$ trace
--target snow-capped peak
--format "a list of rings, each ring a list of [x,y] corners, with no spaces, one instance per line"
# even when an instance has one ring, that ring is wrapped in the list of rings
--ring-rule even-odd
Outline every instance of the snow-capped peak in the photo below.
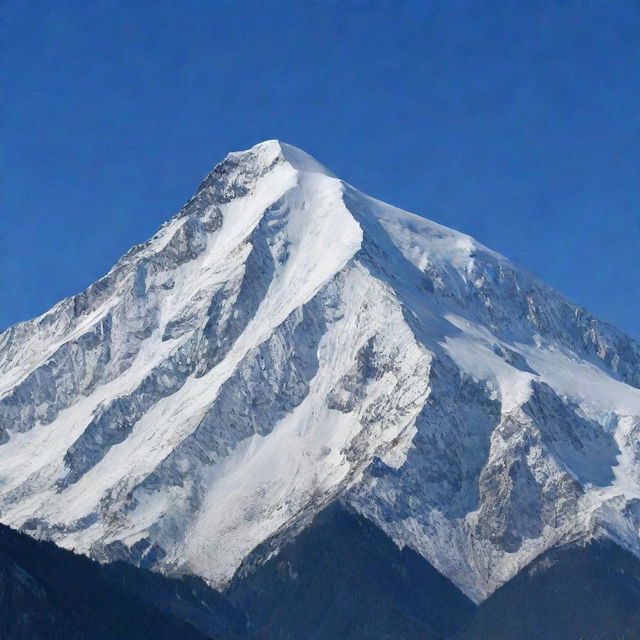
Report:
[[[368,197],[337,178],[303,151],[274,139],[226,157],[204,180],[193,198],[146,243],[131,249],[103,279],[39,317],[0,334],[0,520],[100,558],[122,558],[166,571],[192,571],[221,586],[258,545],[264,554],[298,531],[326,504],[339,498],[375,522],[400,544],[414,548],[476,600],[482,599],[530,559],[562,540],[605,534],[639,554],[640,498],[640,347],[623,333],[600,321],[472,238]]]
[[[317,173],[330,177],[335,178],[336,176],[314,158],[302,150],[294,146],[281,141],[273,139],[259,143],[247,151],[238,153],[245,154],[254,154],[259,157],[263,156],[271,161],[280,156],[286,160],[296,171],[304,172]],[[231,156],[235,154],[228,154]]]

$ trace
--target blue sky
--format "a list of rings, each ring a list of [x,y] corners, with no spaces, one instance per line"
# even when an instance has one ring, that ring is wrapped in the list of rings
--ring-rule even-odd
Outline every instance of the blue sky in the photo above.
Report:
[[[1,23],[3,79],[0,235],[0,329],[43,312],[61,298],[78,292],[100,276],[132,245],[146,239],[189,198],[204,174],[229,151],[247,148],[264,139],[279,138],[305,149],[347,181],[374,196],[470,234],[529,269],[582,306],[640,338],[640,4],[632,0],[534,2],[483,1],[238,1],[26,2],[4,0]]]

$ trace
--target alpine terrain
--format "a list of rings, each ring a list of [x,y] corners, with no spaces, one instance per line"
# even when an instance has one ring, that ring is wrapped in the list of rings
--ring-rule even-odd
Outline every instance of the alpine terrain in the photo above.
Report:
[[[469,611],[518,574],[516,587],[500,589],[504,603],[520,597],[517,584],[565,558],[576,565],[580,553],[613,558],[622,566],[640,559],[640,346],[619,330],[599,320],[505,258],[465,235],[371,198],[342,181],[301,150],[269,140],[243,152],[229,154],[203,181],[193,198],[146,243],[133,247],[102,279],[35,319],[15,325],[0,335],[0,522],[102,562],[124,561],[171,576],[190,574],[223,591],[254,618],[264,637],[306,637],[302,628],[280,632],[254,594],[278,588],[283,597],[293,597],[283,578],[299,585],[310,570],[311,550],[325,540],[352,545],[364,586],[376,581],[362,539],[401,573],[385,576],[391,594],[400,575],[457,592],[456,611]],[[453,632],[444,621],[422,619],[418,604],[402,620],[408,638],[423,621],[437,638]],[[490,629],[492,609],[480,606],[476,629]],[[329,626],[323,637],[347,637],[350,631]]]

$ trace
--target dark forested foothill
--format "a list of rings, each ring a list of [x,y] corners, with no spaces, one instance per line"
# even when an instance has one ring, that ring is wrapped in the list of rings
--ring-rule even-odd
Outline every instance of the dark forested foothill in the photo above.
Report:
[[[0,525],[0,640],[247,640],[556,640],[640,640],[640,559],[610,541],[598,541],[555,548],[540,556],[478,606],[413,550],[398,548],[378,527],[338,502],[322,512],[294,538],[280,542],[280,550],[270,556],[268,543],[256,549],[222,595],[194,576],[170,578],[121,562],[102,564]]]
[[[0,640],[147,640],[202,640],[206,638],[233,638],[244,635],[246,626],[245,618],[218,593],[198,579],[171,579],[122,563],[102,565],[90,559],[60,548],[50,542],[36,540],[0,524]]]

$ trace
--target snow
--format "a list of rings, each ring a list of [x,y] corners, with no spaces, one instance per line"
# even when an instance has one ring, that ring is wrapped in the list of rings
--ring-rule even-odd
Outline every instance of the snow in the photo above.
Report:
[[[241,562],[254,547],[256,540],[265,540],[290,520],[300,515],[314,498],[334,494],[336,487],[347,484],[354,471],[344,452],[363,427],[357,415],[341,413],[326,406],[326,397],[335,381],[347,372],[362,342],[362,334],[359,330],[359,315],[369,299],[380,295],[361,269],[349,273],[345,288],[345,313],[324,336],[318,348],[319,368],[305,400],[282,420],[271,433],[263,437],[257,434],[246,440],[215,471],[208,483],[207,500],[186,541],[184,553],[188,567],[220,587],[229,580]],[[394,374],[388,373],[370,386],[364,411],[389,389],[394,387]],[[415,408],[407,417],[383,430],[382,437],[374,443],[376,449],[394,440],[415,417]],[[412,354],[420,361],[425,357],[417,348]],[[398,315],[399,309],[390,309],[390,314]]]
[[[539,373],[541,378],[562,395],[570,398],[577,403],[587,412],[595,417],[601,414],[612,413],[620,415],[640,415],[640,390],[622,382],[590,362],[581,359],[558,348],[535,347],[530,345],[516,345],[533,368]]]
[[[61,493],[49,492],[41,496],[37,509],[33,503],[11,514],[12,518],[25,517],[33,511],[44,512],[51,521],[76,520],[90,514],[106,491],[124,477],[132,487],[147,476],[197,425],[220,387],[229,377],[249,349],[263,341],[292,311],[303,304],[354,255],[361,243],[361,230],[341,204],[339,182],[320,174],[300,175],[285,164],[270,180],[260,182],[254,192],[245,198],[233,201],[225,210],[223,226],[201,258],[180,269],[174,277],[176,285],[167,299],[163,314],[169,318],[191,298],[204,282],[213,285],[223,282],[242,259],[242,253],[230,261],[227,256],[250,235],[264,212],[277,200],[284,198],[290,214],[287,226],[288,259],[283,271],[273,283],[255,318],[225,360],[203,377],[190,379],[178,392],[157,402],[135,427],[130,437],[111,448],[105,457],[76,483]],[[76,427],[65,432],[65,438],[50,442],[56,424],[41,427],[26,433],[44,436],[35,445],[41,456],[26,466],[24,456],[15,455],[14,451],[25,451],[25,438],[18,439],[6,449],[8,477],[13,485],[26,480],[33,470],[61,460],[62,455],[81,433],[95,407],[104,399],[132,388],[143,372],[162,360],[162,352],[155,349],[172,346],[159,341],[159,330],[149,354],[153,359],[145,361],[144,355],[120,378],[97,394],[64,412],[57,419]],[[342,231],[338,242],[333,238],[336,227]],[[330,253],[324,249],[329,243],[334,249]],[[147,453],[142,459],[139,454],[142,449]],[[0,462],[5,451],[0,448]],[[58,464],[59,476],[64,469]]]
[[[493,346],[498,341],[485,329],[469,322],[460,317],[449,314],[445,317],[462,332],[457,336],[453,337],[447,336],[444,341],[444,348],[462,370],[470,375],[477,381],[486,381],[496,391],[496,397],[500,400],[503,413],[507,413],[521,406],[529,400],[531,391],[530,382],[537,377],[533,374],[524,372],[509,364],[494,351]]]

